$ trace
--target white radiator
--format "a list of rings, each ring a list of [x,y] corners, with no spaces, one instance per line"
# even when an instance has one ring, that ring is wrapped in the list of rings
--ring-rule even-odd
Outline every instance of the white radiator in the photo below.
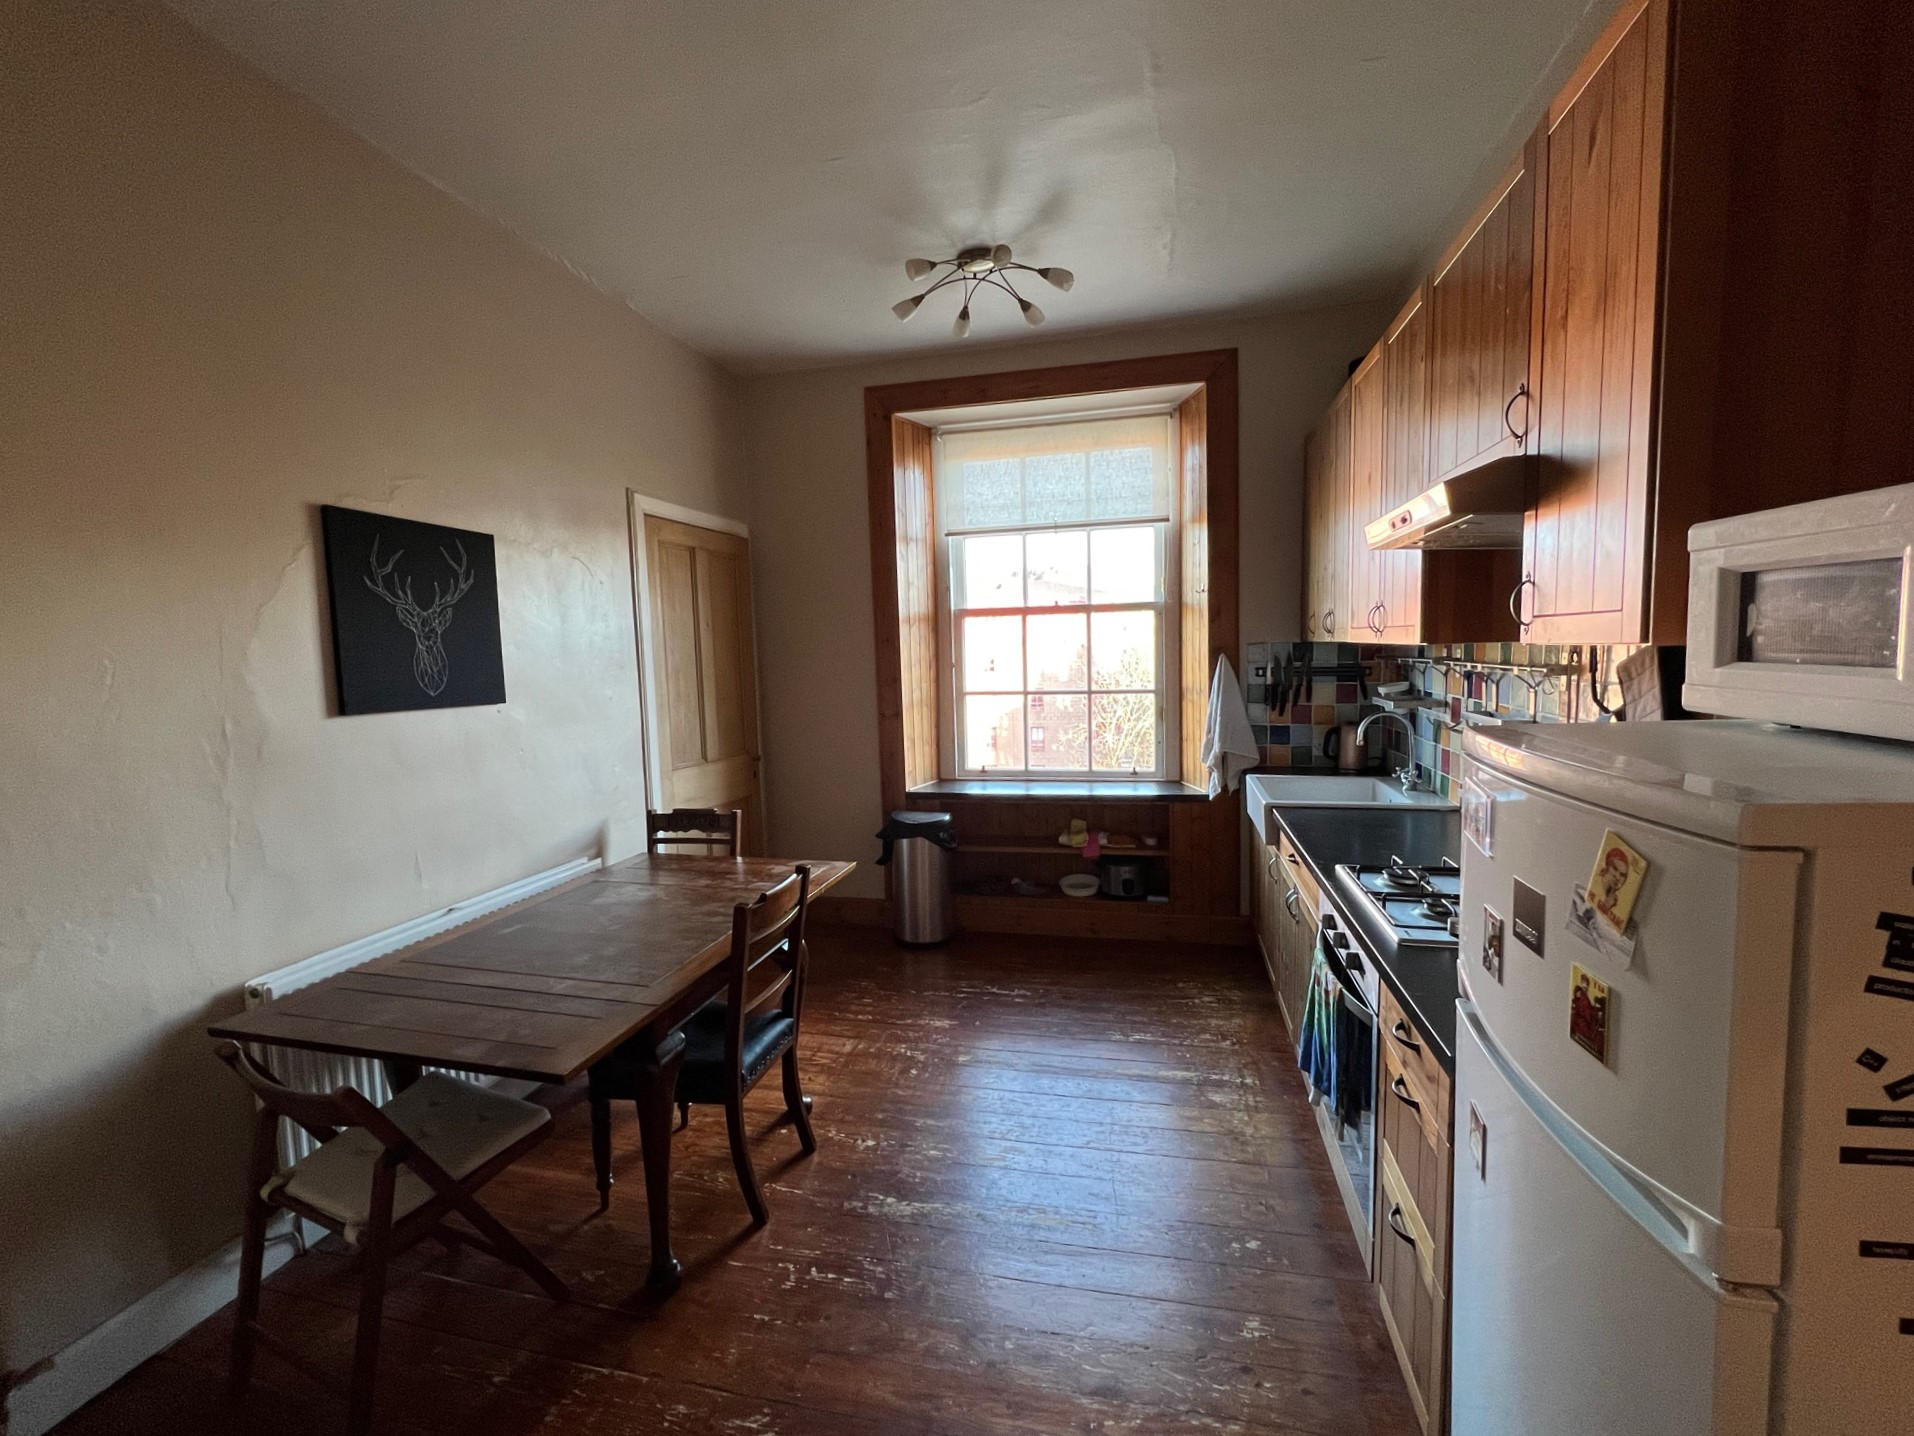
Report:
[[[245,1001],[248,1009],[470,922],[598,869],[603,860],[596,857],[575,860],[254,978],[245,984]],[[275,1046],[253,1052],[282,1082],[300,1091],[327,1093],[347,1084],[378,1105],[393,1095],[382,1065],[375,1060]],[[294,1123],[279,1123],[279,1160],[288,1167],[315,1148],[315,1139]],[[491,1086],[504,1080],[458,1069],[440,1069],[474,1082]],[[535,1084],[519,1083],[519,1092]]]

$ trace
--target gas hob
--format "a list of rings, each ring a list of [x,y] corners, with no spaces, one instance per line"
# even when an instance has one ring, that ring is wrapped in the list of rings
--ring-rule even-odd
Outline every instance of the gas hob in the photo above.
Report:
[[[1399,946],[1454,948],[1458,941],[1456,934],[1461,885],[1460,869],[1451,863],[1422,868],[1393,857],[1386,866],[1341,865],[1338,870],[1358,891],[1373,913],[1381,918]]]

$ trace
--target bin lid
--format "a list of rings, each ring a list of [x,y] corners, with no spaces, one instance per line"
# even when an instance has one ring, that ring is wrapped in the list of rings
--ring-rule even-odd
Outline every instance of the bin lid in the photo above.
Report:
[[[880,866],[889,864],[895,841],[916,838],[924,839],[950,851],[957,848],[952,816],[949,812],[914,810],[898,810],[892,812],[884,825],[875,836],[883,842],[883,851],[877,862]]]

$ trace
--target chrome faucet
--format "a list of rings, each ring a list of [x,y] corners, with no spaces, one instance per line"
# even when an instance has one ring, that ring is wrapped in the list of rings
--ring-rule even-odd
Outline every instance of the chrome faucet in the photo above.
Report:
[[[1423,786],[1417,779],[1415,764],[1415,745],[1419,740],[1414,724],[1401,713],[1390,710],[1383,710],[1367,716],[1356,727],[1355,741],[1361,743],[1368,729],[1381,720],[1390,719],[1401,725],[1409,740],[1409,761],[1406,766],[1395,769],[1393,774],[1405,793],[1415,792]]]

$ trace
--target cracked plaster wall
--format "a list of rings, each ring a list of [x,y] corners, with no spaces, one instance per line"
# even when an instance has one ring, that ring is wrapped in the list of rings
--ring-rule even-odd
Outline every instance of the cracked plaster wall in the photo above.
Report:
[[[596,848],[642,846],[643,779],[628,560],[626,488],[740,518],[745,510],[732,384],[719,370],[283,92],[155,6],[56,0],[0,10],[0,194],[0,748],[0,1372],[31,1367],[234,1235],[248,1105],[203,1038],[205,1020],[238,1007],[245,978]],[[329,501],[495,533],[509,702],[502,707],[332,718],[315,506]]]

